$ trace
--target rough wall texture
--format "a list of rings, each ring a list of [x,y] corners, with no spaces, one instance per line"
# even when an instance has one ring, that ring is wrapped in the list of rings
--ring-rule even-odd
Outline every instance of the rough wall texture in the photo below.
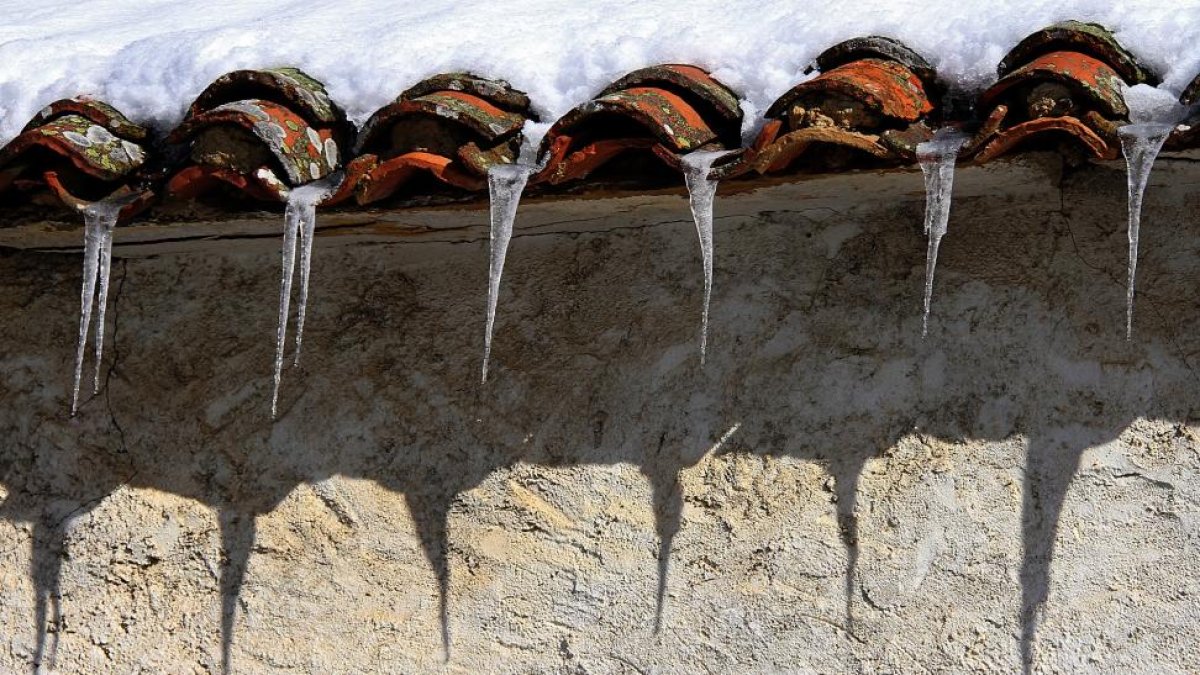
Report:
[[[1200,169],[1178,161],[1158,167],[1147,197],[1134,340],[1124,341],[1125,186],[1120,168],[1096,167],[1011,190],[1001,173],[963,177],[939,265],[929,338],[921,341],[919,304],[924,272],[919,173],[901,176],[902,194],[878,194],[868,174],[828,199],[805,201],[805,183],[717,201],[716,280],[708,363],[701,369],[696,346],[702,282],[694,231],[678,196],[652,199],[674,217],[635,225],[622,199],[595,201],[596,228],[514,238],[501,300],[491,381],[479,386],[487,242],[371,244],[318,240],[303,366],[285,373],[279,422],[267,419],[279,265],[273,239],[116,261],[104,388],[71,420],[66,413],[79,298],[78,255],[11,253],[0,266],[0,672],[28,672],[37,661],[67,673],[318,672],[1014,672],[1200,672],[1200,568],[1195,551],[1200,527],[1200,314]]]

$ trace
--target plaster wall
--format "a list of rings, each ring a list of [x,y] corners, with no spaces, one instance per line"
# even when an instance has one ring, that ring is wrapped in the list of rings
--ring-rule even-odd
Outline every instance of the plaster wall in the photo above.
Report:
[[[459,215],[474,226],[451,237],[405,240],[329,235],[317,240],[302,367],[285,371],[278,422],[268,419],[278,283],[277,239],[236,238],[156,249],[117,248],[102,391],[67,417],[79,297],[79,255],[8,251],[0,265],[0,672],[29,672],[37,662],[63,673],[501,672],[505,673],[880,672],[1200,672],[1200,376],[1200,217],[1200,168],[1180,159],[1156,167],[1147,196],[1133,340],[1124,340],[1125,184],[1121,167],[1002,169],[963,175],[941,254],[928,339],[919,331],[925,252],[920,174],[844,176],[817,200],[817,181],[718,198],[714,292],[707,364],[699,366],[697,334],[703,286],[694,230],[681,195],[578,200],[588,219],[556,215],[554,203],[526,205],[505,273],[489,383],[478,383],[488,255],[479,212]]]

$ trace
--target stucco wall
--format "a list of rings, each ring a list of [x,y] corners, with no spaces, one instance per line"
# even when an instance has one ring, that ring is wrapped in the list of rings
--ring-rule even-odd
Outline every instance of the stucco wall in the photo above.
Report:
[[[374,241],[335,236],[319,238],[302,368],[285,372],[278,422],[268,419],[278,277],[277,239],[234,239],[155,252],[117,251],[104,388],[73,420],[66,415],[78,309],[79,255],[11,252],[0,260],[0,672],[27,672],[42,646],[61,673],[219,672],[226,657],[234,672],[1015,672],[1027,658],[1035,672],[1200,672],[1200,562],[1200,330],[1200,168],[1181,160],[1157,167],[1146,203],[1134,340],[1124,340],[1125,182],[1118,166],[1070,172],[1009,166],[962,176],[939,266],[929,338],[919,337],[924,264],[919,173],[804,182],[719,199],[709,362],[700,368],[697,341],[702,284],[695,234],[681,196],[576,201],[589,219],[553,218],[555,204],[527,204],[526,222],[542,219],[542,228],[513,240],[501,298],[491,381],[479,386],[487,242],[477,228],[450,240]]]

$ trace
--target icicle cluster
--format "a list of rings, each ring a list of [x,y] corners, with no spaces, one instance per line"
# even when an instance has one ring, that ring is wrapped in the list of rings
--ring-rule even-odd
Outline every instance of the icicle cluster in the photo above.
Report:
[[[297,242],[300,249],[300,286],[298,299],[295,355],[293,365],[299,364],[306,309],[316,218],[316,206],[336,189],[341,179],[341,174],[337,173],[296,188],[289,193],[285,211],[282,253],[282,271],[271,412],[272,419],[276,418],[278,396],[280,386],[295,265]]]
[[[710,301],[713,282],[713,205],[718,182],[709,178],[712,165],[721,157],[732,151],[695,151],[681,158],[685,168],[685,180],[689,195],[689,203],[695,224],[701,248],[704,277],[704,296],[700,337],[700,357],[702,366],[705,361]]]
[[[928,323],[937,257],[941,239],[947,232],[956,159],[968,136],[957,129],[945,128],[937,131],[932,140],[917,145],[917,155],[924,177],[926,193],[926,203],[924,230],[928,238],[927,260],[923,310],[922,337],[927,335]]]
[[[111,267],[113,232],[121,210],[126,202],[118,200],[96,202],[82,210],[85,222],[84,235],[84,252],[80,323],[75,364],[71,411],[72,416],[78,411],[79,396],[87,337],[94,307],[96,312],[95,345],[95,370],[93,386],[93,393],[98,393],[101,371],[106,308]]]

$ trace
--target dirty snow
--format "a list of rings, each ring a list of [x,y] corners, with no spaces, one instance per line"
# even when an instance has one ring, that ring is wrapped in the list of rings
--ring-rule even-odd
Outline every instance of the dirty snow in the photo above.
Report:
[[[870,0],[849,4],[835,0],[693,0],[685,9],[674,3],[633,0],[523,0],[503,3],[478,0],[428,0],[419,3],[365,2],[323,4],[290,0],[190,3],[177,0],[110,0],[84,4],[54,0],[37,3],[0,1],[0,142],[9,140],[38,109],[54,99],[88,92],[111,102],[137,120],[167,127],[177,123],[191,99],[220,74],[234,68],[297,65],[326,83],[335,99],[359,122],[406,87],[433,73],[463,68],[506,79],[529,93],[543,115],[554,119],[630,69],[662,62],[691,62],[708,68],[743,95],[750,125],[775,98],[790,87],[819,52],[845,38],[874,33],[898,37],[929,58],[938,70],[963,87],[978,88],[993,80],[996,61],[1023,36],[1054,21],[1073,18],[1103,22],[1150,67],[1166,75],[1166,87],[1177,92],[1200,70],[1200,2],[1057,0],[967,2],[951,0],[890,1]]]

